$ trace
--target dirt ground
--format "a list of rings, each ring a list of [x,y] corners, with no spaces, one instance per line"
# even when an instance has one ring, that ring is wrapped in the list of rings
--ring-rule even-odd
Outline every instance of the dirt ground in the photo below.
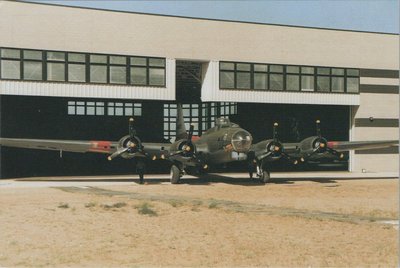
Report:
[[[383,221],[398,220],[398,179],[277,181],[266,185],[233,178],[231,182],[198,183],[187,181],[179,185],[172,185],[155,181],[145,185],[115,183],[101,186],[76,186],[44,187],[0,187],[0,266],[11,267],[173,267],[310,267],[398,267],[398,225],[388,224]]]

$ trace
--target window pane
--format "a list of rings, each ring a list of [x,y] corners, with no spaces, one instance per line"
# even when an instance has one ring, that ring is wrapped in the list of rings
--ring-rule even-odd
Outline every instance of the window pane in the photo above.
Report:
[[[133,108],[131,107],[125,107],[125,116],[132,116],[133,114]]]
[[[150,66],[159,67],[164,67],[165,65],[165,59],[149,58],[149,64]]]
[[[47,80],[50,81],[65,81],[65,67],[64,63],[47,63]]]
[[[273,90],[283,90],[283,75],[281,74],[270,74],[270,89]]]
[[[28,50],[24,50],[23,53],[23,58],[26,59],[38,60],[42,60],[42,51],[36,51]]]
[[[254,88],[257,89],[267,89],[267,81],[268,77],[266,73],[254,73]]]
[[[259,72],[267,72],[268,70],[268,65],[266,65],[254,64],[254,71]]]
[[[141,116],[142,114],[142,109],[139,107],[135,107],[134,110],[134,115],[137,116]]]
[[[328,77],[322,76],[318,76],[317,79],[317,91],[324,92],[329,92],[330,90],[330,78]]]
[[[20,70],[20,63],[19,61],[15,61],[3,60],[1,62],[1,78],[4,79],[21,79]]]
[[[126,57],[120,56],[110,56],[110,64],[117,64],[126,65]]]
[[[359,76],[359,70],[357,69],[347,69],[347,75],[350,76]]]
[[[287,75],[286,85],[286,89],[289,91],[299,91],[300,83],[300,79],[299,75]]]
[[[85,72],[85,65],[81,64],[68,64],[68,81],[73,82],[84,82],[86,81]]]
[[[90,55],[90,62],[93,63],[107,63],[107,56],[101,55]]]
[[[344,92],[344,78],[342,77],[332,77],[332,92]]]
[[[306,74],[314,74],[314,67],[301,67],[301,73]]]
[[[131,71],[130,69],[131,75],[131,84],[140,85],[146,85],[147,83],[147,79],[146,68],[136,67],[131,67]]]
[[[359,91],[359,78],[347,78],[347,92],[352,93],[358,93]]]
[[[250,89],[250,73],[246,73],[238,72],[236,74],[236,87],[240,89]]]
[[[220,87],[223,88],[234,88],[234,73],[232,72],[220,72]]]
[[[243,64],[237,63],[236,65],[236,69],[240,71],[250,71],[250,64]]]
[[[108,113],[108,115],[113,116],[114,114],[114,107],[108,107],[107,111]]]
[[[20,50],[14,49],[3,49],[5,48],[1,49],[1,57],[7,58],[11,58],[20,59]]]
[[[87,106],[86,109],[86,114],[89,115],[95,115],[95,107],[91,106]]]
[[[298,66],[287,66],[286,69],[287,73],[299,73],[300,71],[300,67]]]
[[[48,60],[61,61],[65,61],[65,53],[63,52],[47,52],[47,58]]]
[[[68,106],[68,114],[71,115],[75,115],[75,106]]]
[[[314,77],[312,76],[302,76],[301,79],[301,90],[304,91],[314,91]]]
[[[234,63],[220,62],[220,69],[225,70],[234,70]]]
[[[85,62],[85,55],[83,54],[72,53],[68,53],[68,61],[79,62]]]
[[[332,75],[344,75],[344,69],[334,68],[332,68]]]
[[[147,65],[146,60],[146,58],[140,57],[131,57],[130,60],[131,65],[136,65],[145,66]]]
[[[107,67],[105,66],[90,65],[90,82],[101,83],[106,83],[107,81]]]
[[[164,69],[154,69],[150,68],[149,71],[149,85],[162,86],[164,86]]]
[[[126,84],[126,68],[125,66],[121,67],[114,66],[110,66],[110,81],[111,83]]]
[[[275,72],[282,73],[283,71],[283,66],[281,65],[270,65],[270,72]]]
[[[123,116],[123,108],[121,107],[116,107],[115,110],[115,115],[118,116]]]
[[[42,63],[40,62],[35,62],[25,61],[24,64],[24,79],[29,80],[42,80]]]
[[[98,107],[97,105],[96,110],[96,115],[104,115],[104,107]]]
[[[83,106],[77,106],[76,109],[76,114],[79,115],[84,115],[85,113],[85,107]]]
[[[330,73],[330,69],[328,68],[317,68],[317,74],[329,75]]]

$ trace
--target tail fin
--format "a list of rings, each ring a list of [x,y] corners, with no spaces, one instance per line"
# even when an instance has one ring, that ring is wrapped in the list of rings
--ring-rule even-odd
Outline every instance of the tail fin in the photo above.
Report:
[[[184,119],[183,115],[182,104],[178,103],[177,106],[177,121],[176,136],[176,140],[185,139],[189,138],[188,137],[187,131],[185,126]]]

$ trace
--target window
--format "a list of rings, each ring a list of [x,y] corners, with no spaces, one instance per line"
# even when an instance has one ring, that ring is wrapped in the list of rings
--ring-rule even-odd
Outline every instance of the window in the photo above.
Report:
[[[268,65],[264,64],[254,64],[254,75],[253,73],[254,89],[268,90]]]
[[[165,59],[157,58],[149,58],[149,83],[147,83],[151,86],[164,86],[165,84]]]
[[[291,91],[299,91],[300,89],[300,74],[299,76],[300,71],[300,67],[298,66],[286,66],[286,90]]]
[[[136,57],[131,57],[130,63],[131,62],[130,72],[130,76],[131,84],[138,85],[147,85],[147,60],[146,58]]]
[[[68,74],[67,74],[69,83],[70,82],[86,82],[86,58],[85,54],[73,53],[68,53]]]
[[[250,78],[250,72],[251,68],[250,64],[238,63],[236,63],[236,88],[241,89],[248,89],[252,88],[250,86],[251,83]]]
[[[142,103],[133,103],[111,102],[107,102],[107,111],[105,106],[105,102],[100,101],[68,101],[68,115],[93,115],[102,116],[106,115],[113,116],[142,116]]]
[[[0,53],[1,59],[1,66],[0,64],[1,71],[1,75],[0,77],[3,79],[21,79],[21,51],[17,49],[7,49],[3,48]]]
[[[43,80],[43,55],[42,51],[27,50],[23,50],[23,79],[26,80]]]
[[[341,93],[345,92],[345,85],[344,80],[345,82],[344,75],[344,69],[340,68],[333,68],[331,69],[332,77],[332,92],[339,93]]]
[[[134,85],[140,85],[161,86],[165,86],[165,59],[161,58],[156,58],[134,57],[130,57],[130,83]]]
[[[272,90],[283,90],[284,84],[283,66],[281,65],[270,65],[270,72],[269,79],[270,77],[269,84],[269,88]]]
[[[107,75],[107,56],[103,55],[90,55],[90,82],[97,83],[107,83],[108,80]]]
[[[121,84],[126,84],[127,82],[127,61],[126,57],[120,56],[110,56],[110,67],[109,71],[110,79],[110,83]]]
[[[301,67],[301,90],[304,91],[314,91],[314,67]]]
[[[47,52],[47,80],[50,81],[65,81],[66,74],[65,71],[65,53],[61,52]]]
[[[359,70],[357,69],[347,69],[346,72],[347,76],[346,81],[346,92],[349,93],[358,93],[359,91]]]
[[[329,92],[331,87],[330,86],[330,68],[317,68],[317,85],[316,90],[319,92]]]

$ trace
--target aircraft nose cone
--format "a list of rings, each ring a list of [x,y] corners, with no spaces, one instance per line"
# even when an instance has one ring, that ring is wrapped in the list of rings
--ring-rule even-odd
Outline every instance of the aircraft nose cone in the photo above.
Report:
[[[250,149],[252,142],[252,137],[249,132],[248,132],[244,130],[239,130],[232,135],[232,139],[231,143],[235,151],[240,152],[246,152]]]

